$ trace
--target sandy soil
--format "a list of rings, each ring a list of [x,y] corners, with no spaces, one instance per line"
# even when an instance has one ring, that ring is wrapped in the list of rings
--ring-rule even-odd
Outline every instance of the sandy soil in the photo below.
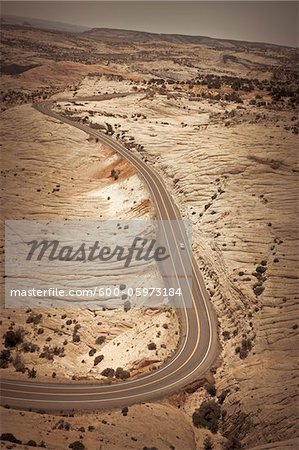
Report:
[[[25,443],[32,439],[38,444],[44,441],[47,449],[56,450],[65,450],[72,442],[79,441],[83,443],[86,449],[113,450],[128,449],[157,448],[163,450],[174,448],[180,450],[196,450],[192,427],[186,418],[175,408],[166,404],[145,404],[129,407],[127,414],[121,411],[105,412],[83,415],[78,413],[73,417],[65,417],[33,413],[25,413],[1,408],[1,418],[3,429],[13,433],[15,437]],[[26,449],[31,448],[24,445],[18,445],[14,448]],[[17,433],[13,424],[16,419],[19,425]],[[2,448],[8,448],[6,443],[2,443]],[[180,425],[178,431],[178,422]]]
[[[61,33],[2,27],[5,69],[9,72],[12,65],[37,65],[16,75],[4,75],[2,109],[51,96],[71,98],[108,92],[134,92],[129,97],[101,102],[87,102],[82,105],[61,102],[57,107],[74,118],[88,116],[88,122],[111,125],[114,137],[120,140],[133,152],[137,152],[161,174],[183,215],[193,221],[193,249],[203,274],[219,319],[219,336],[222,348],[220,358],[205,379],[170,398],[169,403],[133,406],[125,417],[118,411],[64,418],[71,424],[69,432],[57,424],[59,417],[3,409],[1,419],[4,431],[11,432],[24,443],[33,438],[38,444],[44,439],[48,448],[63,449],[75,440],[83,441],[86,448],[120,449],[203,449],[205,437],[211,437],[215,449],[281,450],[297,448],[295,362],[298,334],[298,326],[295,315],[297,270],[297,194],[298,160],[296,154],[299,123],[293,89],[296,80],[295,49],[204,39],[199,43],[157,39],[145,42],[144,37],[124,40],[116,34],[109,39],[97,30],[76,37]],[[4,157],[5,218],[41,218],[110,217],[118,214],[125,218],[151,216],[153,212],[148,194],[132,169],[115,155],[79,131],[68,128],[39,114],[27,105],[6,111],[3,115],[5,150]],[[146,345],[154,323],[160,323],[159,344],[163,339],[169,343],[166,350],[157,346],[157,357],[160,361],[174,350],[177,340],[177,322],[164,311],[144,315],[143,342],[135,346],[133,334],[143,326],[136,310],[126,313],[119,311],[112,322],[108,312],[97,312],[92,333],[86,327],[92,313],[83,311],[80,319],[82,338],[80,343],[67,343],[78,364],[77,376],[82,376],[86,367],[90,376],[98,378],[98,370],[89,354],[98,333],[105,334],[106,340],[97,350],[107,362],[114,367],[120,336],[124,335],[133,346],[128,358],[121,360],[125,368],[132,370],[136,361],[150,357]],[[28,335],[42,344],[56,331],[55,341],[73,330],[73,323],[67,328],[62,310],[54,317],[42,318],[44,334],[37,335],[38,326],[26,324]],[[217,434],[192,425],[192,414],[207,401],[213,401],[221,410]],[[58,379],[62,374],[63,363],[74,370],[68,357],[56,357]],[[51,377],[52,363],[40,364],[38,376]],[[110,176],[112,167],[120,168],[120,176],[116,183]],[[34,362],[35,355],[27,352],[28,364]],[[28,314],[15,317],[23,324]],[[78,431],[92,424],[94,431]],[[277,80],[286,92],[282,96]],[[17,136],[16,129],[27,130]],[[162,326],[167,319],[168,330]],[[1,447],[9,448],[7,441]]]
[[[154,214],[148,192],[134,171],[122,158],[88,137],[85,133],[46,117],[29,106],[23,105],[2,113],[3,133],[3,157],[4,219],[66,220],[73,219],[112,219],[149,218]],[[107,367],[115,369],[121,367],[133,376],[158,366],[174,352],[179,336],[179,324],[171,310],[132,309],[126,313],[123,309],[108,311],[94,310],[80,310],[80,318],[76,309],[48,311],[44,309],[31,311],[4,309],[1,327],[3,336],[10,326],[14,330],[21,328],[24,333],[23,342],[11,351],[12,361],[20,353],[23,366],[37,371],[36,378],[42,380],[108,380],[100,373]],[[10,362],[9,367],[1,370],[4,376],[27,378],[27,372],[16,372],[14,364]],[[51,353],[54,347],[62,349],[60,354],[41,356],[48,347]],[[147,345],[156,340],[156,351],[148,350]],[[23,132],[17,136],[11,127],[11,123]],[[111,170],[119,171],[118,179],[111,178]],[[152,276],[156,277],[159,284],[160,277],[157,271],[152,271]],[[41,318],[30,323],[30,317],[37,317],[41,313]],[[104,359],[95,365],[95,359],[101,355]],[[96,343],[99,337],[105,340],[101,343]],[[26,350],[32,343],[34,350]]]
[[[223,347],[221,358],[222,362],[215,376],[218,392],[229,391],[223,406],[227,412],[222,431],[228,435],[237,430],[247,447],[257,442],[278,439],[282,430],[288,429],[287,435],[291,440],[295,431],[295,361],[297,334],[297,323],[295,317],[297,263],[296,234],[297,157],[296,153],[297,137],[284,127],[291,121],[292,113],[265,111],[261,118],[256,107],[239,108],[202,101],[199,105],[183,96],[176,100],[157,94],[150,100],[141,93],[124,99],[111,100],[100,103],[90,102],[87,109],[93,111],[90,121],[98,123],[109,122],[123,142],[134,142],[131,151],[138,152],[163,175],[169,188],[185,216],[193,222],[193,247],[203,271],[219,318],[221,343]],[[74,106],[75,114],[85,115],[87,107]],[[193,403],[186,408],[190,416],[195,408]],[[252,427],[254,434],[248,432]],[[273,423],[277,424],[274,432]]]

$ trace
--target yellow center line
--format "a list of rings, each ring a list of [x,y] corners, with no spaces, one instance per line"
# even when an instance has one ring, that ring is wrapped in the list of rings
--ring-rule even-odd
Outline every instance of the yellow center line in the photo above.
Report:
[[[195,346],[188,358],[177,368],[169,374],[161,377],[157,380],[146,382],[138,386],[134,386],[123,389],[113,389],[113,391],[76,393],[63,393],[64,396],[75,396],[92,395],[99,396],[112,394],[116,393],[127,392],[133,389],[138,389],[146,387],[161,381],[171,376],[181,369],[191,360],[197,349],[199,344],[200,336],[200,324],[199,315],[197,310],[195,301],[185,269],[183,262],[181,258],[181,254],[179,252],[179,257],[183,268],[192,297],[193,307],[192,312],[194,308],[198,326],[198,330],[196,342]],[[162,203],[169,221],[173,236],[175,240],[174,230],[172,226],[172,221],[170,217],[160,190],[158,186],[150,172],[145,172],[154,185],[157,191],[160,195],[160,199]],[[194,270],[193,258],[192,261],[192,271],[197,281],[199,289],[203,297],[203,301],[205,301],[200,282],[195,269]],[[133,155],[129,155],[133,160],[133,165],[137,166],[139,165],[144,170],[145,170],[140,161]],[[181,380],[192,374],[203,362],[207,355],[208,351],[207,351],[203,359],[198,366],[183,378]],[[111,146],[115,145],[117,148],[117,143],[112,143],[107,140],[106,139],[106,143]],[[123,151],[125,155],[124,157],[131,162],[129,158],[126,157],[125,151],[121,149],[121,152],[119,149],[115,151],[122,153]],[[20,393],[33,394],[29,391],[23,391],[18,390],[17,392]],[[171,202],[172,200],[168,195],[165,187],[164,190],[170,201],[170,205],[172,206]],[[52,396],[60,394],[58,393],[51,393],[47,392],[47,394]],[[161,216],[161,212],[157,202],[157,198],[154,197],[159,211]],[[105,143],[105,137],[99,134]],[[174,360],[166,367],[170,367],[172,363],[173,364],[175,360]],[[34,394],[43,395],[45,393],[38,393],[38,392]],[[6,391],[16,391],[8,388]],[[139,395],[135,394],[131,396],[132,397]],[[184,349],[187,342],[185,340]],[[161,181],[159,180],[162,186],[164,187]],[[150,171],[154,171],[150,167]],[[146,180],[146,176],[142,175]],[[211,343],[211,338],[209,343]],[[125,398],[130,398],[129,396]]]

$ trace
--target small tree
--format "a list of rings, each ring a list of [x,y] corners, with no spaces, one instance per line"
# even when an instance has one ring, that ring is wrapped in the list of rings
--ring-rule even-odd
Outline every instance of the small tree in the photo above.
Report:
[[[6,441],[18,444],[22,444],[22,441],[21,441],[15,437],[12,433],[4,433],[0,435],[0,440],[5,441]]]
[[[206,390],[209,394],[210,395],[213,397],[215,397],[216,393],[216,388],[214,384],[210,383],[205,386]]]
[[[130,372],[120,367],[118,367],[115,372],[115,376],[116,378],[124,380],[130,377]]]
[[[33,323],[35,325],[39,324],[42,318],[42,314],[35,314],[33,313],[27,318],[26,323]]]
[[[6,349],[5,349],[1,352],[0,357],[0,368],[4,369],[8,367],[11,355],[10,351]]]
[[[18,328],[16,331],[12,330],[8,330],[4,335],[4,343],[5,347],[13,348],[14,347],[23,342],[24,331],[22,328]]]
[[[15,368],[17,372],[21,372],[24,373],[25,371],[25,366],[22,358],[19,353],[17,353],[13,361],[13,365]]]
[[[85,447],[83,443],[79,441],[75,441],[69,445],[69,448],[73,450],[85,450]]]
[[[202,403],[201,408],[196,409],[192,416],[193,423],[197,428],[201,428],[200,427],[209,429],[211,432],[215,433],[218,431],[219,421],[221,414],[221,409],[218,403],[213,400]]]
[[[213,443],[210,437],[206,437],[203,443],[204,447],[204,450],[212,450],[214,447]]]
[[[124,303],[124,311],[127,312],[131,309],[131,304],[129,300],[126,300]]]
[[[148,347],[149,350],[156,350],[156,348],[157,348],[155,343],[151,342],[150,342],[147,347]]]
[[[111,177],[116,181],[118,179],[120,172],[120,170],[118,170],[112,169],[111,172]]]
[[[115,373],[114,369],[110,368],[108,368],[104,369],[101,373],[101,375],[106,377],[111,378],[113,377]]]
[[[106,338],[105,336],[100,336],[96,339],[95,343],[99,345],[101,345],[105,342]]]
[[[36,441],[33,440],[29,440],[25,445],[33,447],[37,447],[37,445]]]
[[[81,338],[80,340],[80,335],[79,335],[75,333],[73,333],[72,337],[73,343],[77,343],[80,342]]]
[[[24,353],[34,353],[34,352],[39,350],[39,346],[31,342],[24,342],[22,345],[22,349]]]
[[[95,357],[94,362],[94,366],[96,366],[104,359],[104,355],[99,355]]]
[[[34,367],[30,369],[26,369],[28,370],[28,378],[36,378],[37,371],[36,371]]]

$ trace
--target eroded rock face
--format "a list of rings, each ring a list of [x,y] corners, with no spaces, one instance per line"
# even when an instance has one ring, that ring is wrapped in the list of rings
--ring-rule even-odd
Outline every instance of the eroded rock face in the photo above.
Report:
[[[132,168],[121,158],[113,152],[88,137],[84,132],[68,125],[64,125],[29,106],[24,105],[6,111],[1,115],[3,140],[3,165],[2,176],[5,193],[4,213],[6,218],[23,219],[46,219],[65,220],[100,219],[109,217],[120,218],[138,217],[138,210],[147,202],[148,209],[142,211],[142,215],[150,217],[152,213],[148,205],[149,196],[142,183]],[[113,169],[118,170],[120,174],[117,180],[110,176]],[[134,187],[138,194],[136,204],[134,194]],[[125,195],[127,202],[123,205]]]
[[[92,120],[101,124],[111,114],[115,114],[121,139],[126,142],[126,136],[133,136],[136,143],[135,151],[139,151],[163,176],[171,193],[176,199],[184,215],[193,222],[193,248],[205,277],[219,319],[222,348],[222,363],[215,375],[217,393],[228,391],[222,406],[226,413],[220,431],[226,436],[236,435],[248,447],[263,442],[280,440],[281,434],[290,439],[295,432],[295,421],[291,411],[295,412],[295,360],[297,325],[294,314],[295,308],[296,250],[294,243],[296,236],[296,220],[295,207],[297,175],[296,136],[283,128],[293,113],[278,113],[267,111],[262,121],[256,120],[254,107],[250,107],[245,111],[231,107],[231,123],[227,127],[222,119],[228,114],[224,107],[202,101],[200,110],[183,97],[169,100],[158,95],[149,101],[137,93],[135,97],[102,102],[100,111],[94,102],[87,106],[93,110]],[[77,112],[84,115],[84,108],[77,108]],[[120,134],[123,128],[127,129],[125,135]]]
[[[118,219],[149,218],[155,214],[145,186],[131,166],[118,155],[94,141],[89,140],[87,135],[73,127],[62,124],[38,112],[30,106],[24,105],[2,113],[3,135],[3,157],[4,219],[51,220]],[[119,378],[134,376],[157,367],[174,352],[179,338],[179,325],[175,314],[169,309],[153,311],[144,309],[123,308],[111,311],[93,310],[82,310],[70,309],[66,311],[62,309],[20,310],[3,309],[2,335],[10,329],[14,332],[21,331],[22,339],[10,348],[9,363],[3,362],[3,375],[14,378],[31,376],[44,381],[91,380],[108,381],[102,373],[108,366],[115,370],[120,367],[124,370]],[[146,347],[153,337],[157,343],[156,351],[152,352]],[[1,351],[6,349],[4,340],[1,344]],[[114,171],[118,173],[117,179],[110,174]],[[160,278],[156,271],[153,276]],[[36,372],[29,372],[33,367]]]
[[[100,128],[125,144],[130,151],[137,152],[161,174],[184,216],[193,222],[193,250],[203,273],[219,319],[219,330],[222,352],[210,375],[169,399],[174,408],[162,404],[142,405],[103,415],[67,418],[71,431],[64,432],[58,417],[2,410],[5,431],[15,433],[10,425],[19,422],[22,436],[16,435],[22,442],[47,440],[47,448],[65,448],[65,443],[80,441],[88,448],[100,441],[106,449],[118,449],[120,444],[126,448],[203,449],[205,438],[212,438],[216,450],[221,449],[226,437],[232,439],[229,448],[237,448],[238,441],[251,450],[296,449],[295,354],[298,325],[295,320],[297,239],[296,226],[298,120],[294,90],[296,75],[294,68],[295,50],[253,44],[210,41],[193,43],[156,41],[151,44],[136,39],[123,45],[121,55],[109,42],[109,38],[92,40],[98,34],[92,30],[88,39],[81,35],[74,40],[64,33],[3,28],[6,64],[38,64],[17,77],[6,75],[2,108],[47,97],[56,92],[55,99],[70,99],[57,103],[57,111]],[[3,114],[5,151],[3,176],[6,188],[5,218],[92,218],[118,216],[126,218],[150,216],[154,213],[148,194],[131,167],[108,149],[104,148],[80,131],[60,124],[38,113],[28,106],[8,110]],[[54,379],[64,380],[64,367],[74,370],[79,378],[87,371],[90,377],[99,379],[100,372],[115,373],[117,354],[113,349],[123,335],[133,342],[134,333],[143,324],[137,311],[114,313],[82,313],[80,327],[73,336],[76,317],[60,312],[54,317],[42,317],[42,324],[25,323],[30,313],[22,316],[5,314],[5,328],[13,321],[27,328],[28,334],[38,345],[52,347],[47,339],[58,329],[62,333],[55,337],[64,348],[63,339],[73,341],[66,345],[66,357],[54,356],[59,363]],[[176,345],[176,321],[166,316],[169,332],[163,327],[169,348],[148,349],[147,333],[142,350],[138,344],[123,362],[124,368],[138,373],[160,362]],[[222,405],[217,435],[191,425],[193,412],[210,399]],[[80,102],[80,96],[96,96],[107,93],[136,93],[131,96],[102,102],[92,101]],[[42,358],[37,376],[51,376],[46,358]],[[147,314],[141,319],[151,327],[164,316]],[[29,366],[36,364],[35,353],[28,351],[25,356]],[[98,55],[106,55],[109,65],[98,65]],[[96,429],[96,435],[83,431],[90,425]],[[16,375],[15,369],[7,367],[4,371]],[[77,366],[68,358],[71,354]],[[48,420],[50,424],[45,438]]]
[[[78,413],[71,417],[66,417],[30,412],[22,412],[2,409],[1,420],[3,428],[25,444],[30,440],[34,440],[39,445],[43,440],[49,450],[65,450],[72,442],[79,441],[88,449],[93,449],[96,443],[106,449],[111,450],[145,448],[156,448],[164,450],[174,447],[180,450],[196,450],[192,427],[186,418],[175,408],[165,404],[146,404],[129,407],[127,412],[125,408],[108,412],[100,412],[86,415]],[[18,420],[18,432],[13,425],[15,420]],[[47,437],[45,429],[50,433]],[[26,448],[22,444],[19,448]]]

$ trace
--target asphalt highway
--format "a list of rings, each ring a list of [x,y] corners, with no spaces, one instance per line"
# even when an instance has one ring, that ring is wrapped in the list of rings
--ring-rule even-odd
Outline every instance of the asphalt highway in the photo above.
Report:
[[[174,355],[159,368],[143,376],[118,383],[105,384],[85,383],[74,382],[61,384],[31,381],[1,380],[1,403],[11,407],[27,409],[41,409],[47,411],[63,411],[121,407],[136,403],[147,402],[158,399],[178,391],[203,376],[212,365],[219,351],[217,332],[217,323],[203,279],[194,257],[189,252],[185,230],[181,223],[176,222],[181,219],[180,213],[159,175],[137,155],[125,148],[122,144],[101,132],[83,124],[69,120],[52,110],[52,102],[44,102],[34,106],[41,112],[73,127],[78,128],[90,135],[117,152],[133,165],[146,182],[156,209],[157,218],[163,220],[160,231],[175,253],[175,261],[174,268],[185,274],[185,278],[174,275],[174,284],[183,282],[191,300],[191,305],[185,305],[183,299],[178,309],[181,325],[181,337],[179,345]],[[191,257],[192,271],[192,277],[188,276],[187,264]],[[185,249],[180,249],[180,242],[186,243]],[[163,231],[163,221],[167,221],[168,225]],[[76,101],[85,101],[79,97]]]

